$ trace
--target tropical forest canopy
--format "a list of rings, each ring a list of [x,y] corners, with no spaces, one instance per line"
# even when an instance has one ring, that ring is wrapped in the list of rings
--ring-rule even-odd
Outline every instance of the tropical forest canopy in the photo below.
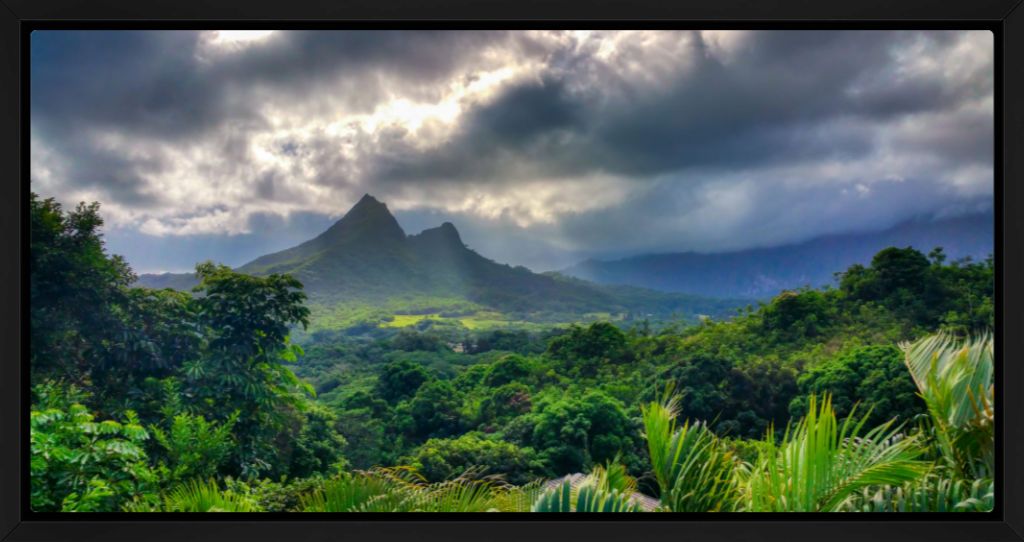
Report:
[[[33,194],[30,201],[31,411],[31,505],[38,511],[778,511],[867,511],[988,510],[993,507],[993,259],[952,261],[937,247],[891,247],[878,251],[868,263],[839,270],[833,286],[782,291],[762,302],[717,299],[595,283],[496,264],[464,246],[452,224],[407,237],[381,203],[367,198],[321,237],[234,269],[206,261],[191,276],[138,279],[126,261],[105,251],[98,203],[68,209]]]

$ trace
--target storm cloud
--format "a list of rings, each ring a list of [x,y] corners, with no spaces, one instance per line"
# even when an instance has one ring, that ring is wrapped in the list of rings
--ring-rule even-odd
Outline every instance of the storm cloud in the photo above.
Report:
[[[986,31],[533,31],[525,32],[355,31],[195,32],[173,31],[35,31],[31,43],[31,189],[69,204],[82,200],[102,201],[109,245],[142,271],[187,269],[197,260],[213,259],[235,264],[313,236],[367,192],[386,202],[410,233],[449,219],[472,247],[499,261],[549,270],[586,257],[692,250],[710,252],[797,242],[824,234],[882,229],[903,221],[991,210],[993,201],[993,36]]]

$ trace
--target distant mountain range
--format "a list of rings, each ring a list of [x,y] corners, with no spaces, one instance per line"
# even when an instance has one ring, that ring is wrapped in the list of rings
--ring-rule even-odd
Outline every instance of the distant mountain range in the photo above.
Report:
[[[714,300],[686,294],[667,293],[626,286],[605,286],[555,273],[537,274],[524,267],[514,267],[493,261],[466,247],[454,225],[447,223],[408,237],[385,205],[367,194],[341,219],[317,237],[292,248],[260,257],[238,268],[240,272],[256,275],[289,273],[301,281],[310,299],[322,305],[335,305],[354,302],[377,304],[396,299],[429,298],[463,300],[504,312],[577,314],[600,313],[646,315],[723,315],[742,302]],[[198,282],[193,274],[140,275],[138,285],[156,288],[189,289]]]
[[[994,252],[994,217],[991,212],[932,221],[910,221],[879,232],[824,236],[798,244],[720,253],[676,253],[643,255],[611,261],[588,260],[563,270],[564,274],[604,284],[622,284],[668,292],[676,292],[715,297],[762,299],[773,296],[782,290],[806,286],[818,287],[835,283],[834,274],[856,263],[867,264],[878,251],[889,246],[913,247],[926,254],[940,245],[950,259],[969,256],[979,260]]]

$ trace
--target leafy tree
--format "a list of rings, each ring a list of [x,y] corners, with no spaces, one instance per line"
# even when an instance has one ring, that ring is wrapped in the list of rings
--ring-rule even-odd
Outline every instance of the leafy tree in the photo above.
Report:
[[[463,425],[460,410],[462,403],[462,398],[449,380],[434,380],[423,385],[419,388],[409,404],[410,411],[414,424],[414,431],[417,438],[445,437],[457,434],[461,431]]]
[[[473,469],[485,468],[484,474],[503,475],[508,482],[515,484],[525,483],[535,478],[540,469],[540,465],[529,448],[520,448],[513,444],[501,441],[484,439],[472,433],[451,439],[431,439],[418,448],[409,459],[411,464],[429,481],[442,481],[457,477]]]
[[[698,354],[681,361],[662,376],[658,385],[663,385],[667,378],[674,389],[678,390],[680,397],[680,410],[685,418],[709,422],[717,421],[721,415],[731,419],[734,414],[731,404],[733,400],[728,385],[733,366],[730,360],[722,356],[703,354]]]
[[[65,213],[54,199],[41,199],[31,192],[29,204],[29,291],[32,381],[38,383],[47,378],[63,378],[82,384],[86,382],[91,365],[101,359],[97,351],[105,341],[114,339],[121,328],[115,306],[123,302],[123,291],[135,278],[125,261],[118,256],[107,257],[99,230],[103,222],[98,212],[99,203],[79,204],[75,210]]]
[[[383,367],[377,383],[377,393],[387,401],[393,402],[410,397],[426,382],[431,379],[431,375],[420,365],[404,359],[389,363]]]
[[[391,407],[387,402],[374,394],[364,390],[360,390],[353,393],[341,401],[341,408],[348,410],[364,409],[378,417],[385,417],[391,413]]]
[[[227,461],[235,444],[231,432],[238,418],[237,412],[221,424],[208,422],[201,416],[182,413],[173,417],[167,430],[154,426],[149,427],[155,439],[162,449],[161,455],[165,461],[168,472],[167,479],[171,481],[183,481],[195,478],[209,478],[215,475],[222,464]]]
[[[308,323],[309,310],[303,304],[304,296],[299,282],[289,276],[277,275],[258,277],[238,273],[227,267],[204,263],[196,267],[201,283],[195,290],[202,296],[197,298],[199,317],[208,339],[203,359],[186,364],[183,368],[186,379],[184,394],[198,401],[197,408],[206,415],[221,420],[235,412],[240,412],[234,433],[240,447],[235,454],[240,470],[250,475],[263,471],[270,471],[273,465],[286,466],[285,449],[273,440],[294,429],[297,411],[307,408],[303,393],[312,395],[312,387],[300,381],[282,362],[295,361],[302,349],[287,343],[289,326]]]
[[[593,376],[602,364],[612,363],[613,364],[626,362],[630,358],[625,334],[615,326],[606,322],[597,322],[587,327],[571,326],[568,332],[551,340],[547,351],[549,355],[575,368],[579,374]]]
[[[834,317],[834,309],[824,293],[814,290],[805,290],[799,292],[785,291],[778,295],[762,310],[763,322],[766,329],[779,334],[788,340],[792,340],[819,336],[831,324]]]
[[[73,390],[63,390],[53,385],[43,385],[34,389],[39,401],[30,413],[31,485],[31,506],[34,511],[105,511],[118,510],[122,504],[137,495],[154,494],[160,482],[158,473],[150,467],[144,447],[149,435],[132,412],[128,412],[123,423],[112,420],[97,421],[79,401],[85,397]]]
[[[494,388],[517,381],[525,382],[530,379],[533,369],[531,363],[525,358],[519,355],[511,354],[503,357],[489,367],[482,381],[483,385]]]
[[[798,394],[797,370],[775,359],[759,358],[748,362],[742,367],[734,367],[730,373],[729,380],[730,405],[713,424],[720,435],[739,436],[750,438],[760,438],[771,427],[783,427],[790,415],[789,406],[793,398]]]
[[[927,407],[931,424],[930,436],[945,467],[958,479],[991,480],[995,473],[994,372],[995,361],[993,341],[989,335],[960,340],[942,333],[900,345],[905,355],[904,361]]]
[[[419,351],[440,352],[449,350],[440,337],[435,335],[402,329],[391,341],[392,347],[397,350],[409,352]]]
[[[469,353],[476,354],[491,351],[504,351],[522,354],[538,353],[543,352],[544,346],[540,340],[534,340],[526,331],[513,331],[497,329],[478,335],[476,339],[470,346]]]
[[[347,441],[336,430],[337,417],[332,411],[320,406],[315,406],[304,412],[305,420],[295,442],[288,473],[293,477],[305,477],[320,473],[327,473],[332,470],[339,470],[346,465],[342,452],[347,447]]]
[[[941,265],[941,262],[933,263],[932,270],[942,283],[945,290],[943,298],[945,313],[940,315],[943,328],[962,337],[982,334],[994,328],[994,261],[991,255],[982,262],[973,262],[968,259],[954,262],[950,265]]]
[[[105,390],[99,398],[105,411],[120,412],[130,409],[138,411],[141,419],[149,423],[156,423],[162,420],[160,404],[171,398],[148,385],[152,381],[178,377],[185,363],[194,363],[202,357],[205,341],[197,313],[197,303],[188,293],[171,290],[153,290],[142,288],[131,288],[124,291],[122,297],[123,303],[116,308],[121,326],[116,336],[104,341],[98,350],[99,358],[89,366],[93,388]]]
[[[391,452],[394,441],[388,434],[389,427],[386,419],[390,417],[377,416],[369,409],[365,408],[338,410],[336,426],[341,435],[346,441],[345,458],[351,467],[357,469],[362,469],[389,464],[393,464],[396,458],[392,457]]]
[[[874,273],[875,279],[873,286],[875,295],[884,298],[897,294],[901,291],[920,292],[927,283],[927,276],[930,264],[927,258],[918,251],[909,247],[902,249],[891,247],[880,251],[872,258],[871,269]]]
[[[481,423],[487,424],[506,421],[511,418],[530,412],[532,405],[530,388],[523,384],[516,382],[512,382],[501,386],[495,389],[481,402],[479,419]]]
[[[877,302],[910,322],[931,330],[941,323],[962,334],[992,328],[994,313],[991,306],[994,283],[994,267],[991,257],[980,263],[965,259],[946,265],[944,254],[939,247],[931,252],[931,261],[920,252],[909,247],[902,249],[891,247],[876,253],[869,267],[854,265],[840,275],[840,288],[851,300]]]
[[[799,377],[800,396],[794,399],[790,407],[793,416],[800,417],[807,413],[807,396],[830,394],[836,415],[841,418],[850,414],[855,404],[860,403],[862,410],[870,409],[868,424],[874,426],[896,418],[899,422],[909,422],[917,415],[925,412],[924,404],[917,395],[913,380],[904,366],[902,353],[897,347],[876,345],[861,347],[843,353],[822,364],[811,368]]]
[[[797,393],[796,372],[793,368],[784,366],[777,360],[760,358],[752,360],[741,366],[722,353],[697,351],[665,370],[653,381],[648,396],[657,394],[659,388],[667,384],[679,394],[679,409],[683,416],[691,420],[704,422],[721,435],[759,438],[773,424],[784,424],[789,418],[789,403]]]
[[[538,415],[530,441],[548,467],[548,472],[555,476],[585,471],[595,464],[609,461],[620,456],[629,464],[637,464],[634,451],[638,432],[634,422],[629,419],[618,401],[598,391],[591,391],[580,397],[569,396],[542,406]]]

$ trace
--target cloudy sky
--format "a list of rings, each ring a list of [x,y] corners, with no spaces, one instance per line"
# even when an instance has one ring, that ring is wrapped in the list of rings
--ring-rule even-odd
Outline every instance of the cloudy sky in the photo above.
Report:
[[[101,201],[110,251],[125,255],[137,271],[182,271],[207,258],[237,266],[259,255],[291,246],[320,233],[367,192],[386,202],[408,234],[452,220],[469,246],[494,259],[545,271],[586,258],[689,250],[713,252],[790,243],[829,233],[882,229],[910,219],[926,219],[990,210],[993,202],[993,37],[988,31],[642,31],[638,32],[124,31],[35,31],[31,41],[31,190],[64,202]]]

